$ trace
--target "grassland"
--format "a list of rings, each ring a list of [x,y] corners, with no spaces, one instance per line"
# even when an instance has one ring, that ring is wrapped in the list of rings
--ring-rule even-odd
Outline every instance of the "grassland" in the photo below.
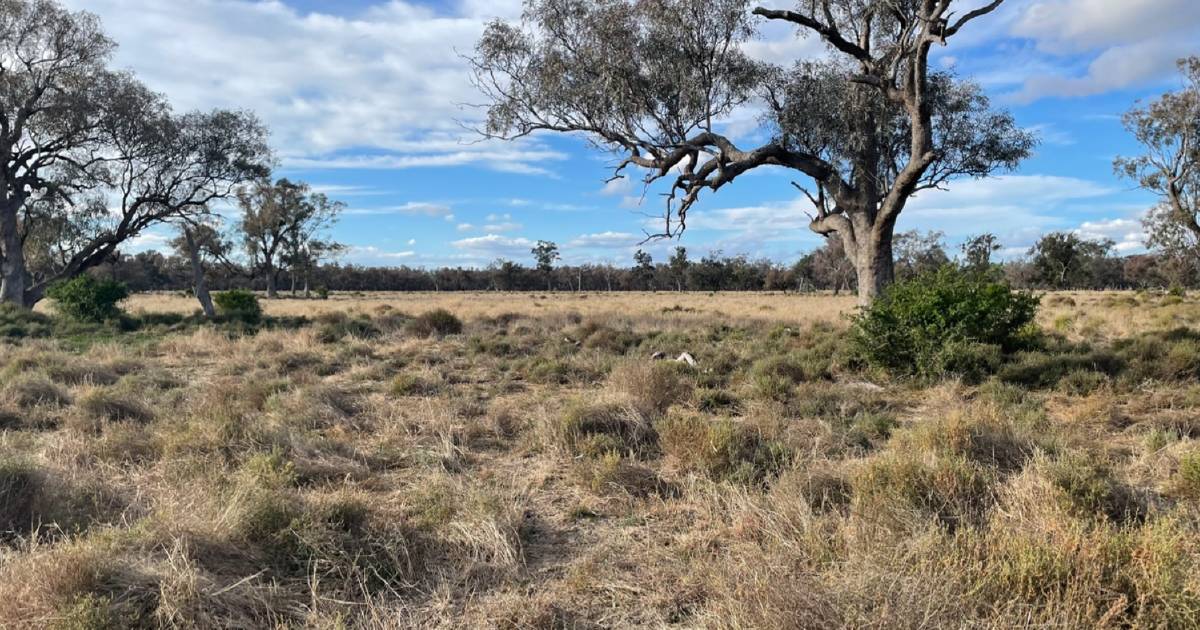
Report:
[[[82,628],[443,627],[550,628],[633,627],[826,628],[1197,627],[1200,612],[1200,300],[1148,293],[1047,295],[1039,320],[1046,339],[982,382],[901,380],[862,368],[844,342],[850,297],[662,294],[389,294],[266,302],[269,326],[203,325],[177,316],[195,308],[184,296],[135,296],[126,307],[153,323],[135,331],[59,332],[44,322],[9,322],[0,368],[0,626]],[[697,366],[649,357],[692,353]],[[464,324],[423,316],[446,308]]]

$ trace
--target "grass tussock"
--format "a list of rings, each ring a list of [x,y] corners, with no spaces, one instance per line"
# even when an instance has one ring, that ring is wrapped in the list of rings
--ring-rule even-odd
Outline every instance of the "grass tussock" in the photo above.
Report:
[[[1185,628],[1200,625],[1200,425],[1199,304],[1191,298],[1076,293],[1046,296],[1037,323],[1019,347],[958,347],[928,356],[934,368],[914,376],[877,367],[857,356],[841,315],[853,300],[789,295],[694,295],[396,296],[389,306],[372,297],[268,301],[259,323],[197,323],[161,312],[129,330],[61,325],[48,317],[0,311],[0,506],[0,627],[133,628],[381,627],[981,627]],[[172,308],[174,296],[134,296],[131,308]],[[673,361],[686,351],[697,364]]]

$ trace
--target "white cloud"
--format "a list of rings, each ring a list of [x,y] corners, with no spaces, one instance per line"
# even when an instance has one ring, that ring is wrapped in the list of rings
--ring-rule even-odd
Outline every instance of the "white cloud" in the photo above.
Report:
[[[1200,2],[1192,0],[1036,0],[1019,5],[1021,11],[1011,23],[1010,34],[1032,40],[1039,51],[1064,58],[1061,67],[1052,69],[1022,70],[1023,64],[1009,65],[1015,72],[1024,74],[1023,87],[1013,96],[1017,102],[1029,102],[1044,97],[1082,97],[1161,82],[1172,75],[1176,59],[1195,51],[1200,44]],[[1072,56],[1093,55],[1082,69],[1072,68]]]
[[[1011,28],[1013,35],[1035,39],[1040,49],[1059,54],[1077,53],[1106,48],[1110,46],[1141,42],[1181,33],[1195,36],[1200,22],[1200,3],[1193,0],[1040,0],[1030,3]]]
[[[1085,239],[1092,240],[1112,239],[1116,244],[1115,249],[1121,253],[1131,253],[1145,248],[1146,236],[1140,219],[1124,218],[1083,222],[1074,232]]]
[[[477,256],[488,259],[502,256],[513,257],[529,255],[530,250],[534,245],[534,241],[521,237],[507,237],[496,234],[488,234],[488,235],[457,240],[450,244],[455,248],[467,251]]]
[[[402,205],[377,208],[352,208],[347,210],[345,214],[358,215],[375,215],[398,214],[410,216],[422,216],[434,218],[443,218],[447,220],[453,220],[454,216],[450,207],[443,204],[424,202],[408,202]]]
[[[487,224],[482,226],[482,230],[486,232],[493,233],[510,232],[519,230],[523,228],[523,224],[512,222],[507,222],[503,223]]]
[[[631,247],[636,245],[643,239],[633,234],[624,232],[606,231],[607,232],[581,235],[567,243],[569,247],[589,248],[618,248]]]
[[[392,265],[399,264],[417,257],[417,253],[413,251],[388,251],[375,246],[352,246],[343,256],[346,261],[356,264],[369,265]]]
[[[479,121],[482,111],[461,105],[480,100],[468,79],[468,68],[460,53],[470,52],[489,18],[519,16],[518,0],[487,1],[469,0],[442,10],[410,0],[391,0],[349,17],[317,12],[302,13],[278,0],[187,0],[63,0],[71,8],[88,10],[101,16],[106,31],[121,45],[114,64],[133,69],[151,88],[166,94],[179,109],[242,108],[254,110],[269,124],[286,168],[405,168],[475,164],[486,168],[524,174],[547,174],[545,163],[565,158],[532,139],[512,144],[482,141],[461,126]]]

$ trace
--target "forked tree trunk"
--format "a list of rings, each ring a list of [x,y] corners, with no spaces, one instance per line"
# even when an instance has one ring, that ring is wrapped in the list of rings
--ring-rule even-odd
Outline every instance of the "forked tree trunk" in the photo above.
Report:
[[[207,285],[199,248],[195,240],[194,233],[188,228],[184,226],[183,230],[188,250],[193,278],[193,291],[202,308],[206,318],[213,319],[216,314],[214,305]]]

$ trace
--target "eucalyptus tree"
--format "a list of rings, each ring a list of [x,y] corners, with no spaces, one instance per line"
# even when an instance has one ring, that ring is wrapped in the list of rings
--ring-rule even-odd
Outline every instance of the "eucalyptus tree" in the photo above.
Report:
[[[179,234],[169,243],[178,255],[188,261],[192,275],[192,289],[206,317],[215,318],[216,312],[207,284],[206,263],[226,260],[232,246],[217,228],[208,223],[188,220],[182,220],[179,226]]]
[[[488,102],[485,136],[512,139],[546,131],[581,134],[595,144],[621,155],[613,177],[639,169],[645,184],[668,181],[662,231],[651,236],[672,237],[686,229],[688,213],[704,191],[719,191],[748,171],[769,166],[794,171],[810,180],[806,194],[815,207],[809,229],[840,240],[857,273],[860,301],[869,302],[893,279],[892,237],[897,219],[911,196],[962,176],[980,177],[1014,166],[1030,153],[1036,139],[1017,127],[1009,113],[994,110],[978,85],[929,68],[930,49],[955,37],[967,24],[996,10],[1004,0],[983,1],[963,10],[962,0],[801,0],[794,11],[751,6],[748,0],[526,0],[523,23],[492,22],[483,33],[472,59],[475,80]],[[751,60],[743,46],[756,35],[756,17],[793,24],[802,34],[820,37],[829,46],[830,59],[799,61],[787,68]],[[739,146],[720,122],[736,109],[754,103],[764,104],[765,143],[753,147]]]
[[[561,259],[557,244],[549,241],[539,240],[531,250],[531,254],[535,257],[536,269],[545,277],[548,291],[553,289],[553,277],[554,263]],[[582,283],[580,280],[580,288]]]
[[[1113,164],[1117,173],[1136,181],[1140,187],[1159,196],[1159,204],[1147,214],[1145,221],[1148,245],[1166,255],[1174,267],[1185,269],[1192,275],[1200,272],[1200,57],[1193,56],[1179,61],[1178,65],[1184,77],[1184,87],[1179,91],[1168,93],[1143,106],[1132,108],[1123,118],[1124,126],[1144,149],[1143,154],[1133,157],[1118,157]]]
[[[0,0],[0,301],[32,307],[51,283],[80,274],[115,256],[119,247],[151,227],[190,214],[203,213],[208,204],[229,196],[237,184],[264,172],[269,156],[265,129],[252,115],[242,112],[174,113],[168,103],[129,74],[107,68],[115,44],[105,36],[96,17],[85,12],[70,12],[51,0]]]
[[[294,275],[298,265],[306,275],[324,254],[341,246],[320,239],[321,234],[333,224],[344,209],[344,204],[329,199],[326,195],[314,192],[308,184],[283,179],[273,182],[265,178],[242,187],[236,194],[242,214],[238,227],[244,249],[247,255],[251,274],[261,274],[265,279],[269,298],[278,297],[278,281],[281,264],[287,264]]]

